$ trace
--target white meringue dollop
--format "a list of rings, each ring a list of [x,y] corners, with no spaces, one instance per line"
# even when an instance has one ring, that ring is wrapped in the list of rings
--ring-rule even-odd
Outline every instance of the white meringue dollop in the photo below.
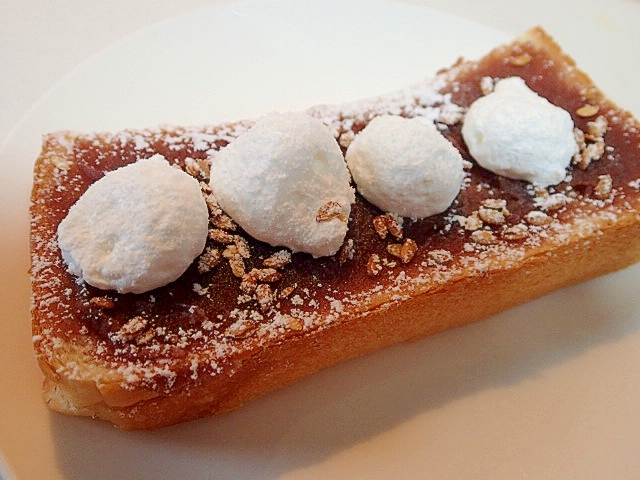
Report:
[[[274,246],[285,246],[296,252],[305,252],[317,257],[333,255],[340,249],[346,235],[351,207],[355,197],[341,150],[329,129],[319,120],[304,113],[272,113],[258,119],[252,128],[222,149],[211,160],[210,185],[215,198],[223,210],[254,238]]]
[[[472,103],[467,112],[463,121],[462,134],[472,156],[481,166],[499,175],[514,179],[526,180],[536,185],[544,187],[562,182],[566,176],[566,170],[578,148],[574,135],[574,124],[569,112],[553,104],[530,89],[521,77],[510,77],[498,81],[492,92]]]
[[[209,223],[208,209],[198,181],[180,169],[172,167],[162,155],[157,154],[109,172],[91,185],[72,207],[58,227],[58,245],[70,272],[82,278],[90,285],[107,290],[113,289],[121,293],[142,293],[165,285],[179,278],[205,247]]]
[[[456,148],[431,124],[419,118],[408,119],[400,116],[384,115],[375,118],[356,136],[348,148],[346,155],[347,164],[359,191],[365,199],[384,211],[407,217],[418,218],[428,217],[445,211],[452,203],[460,191],[464,174],[462,157]]]

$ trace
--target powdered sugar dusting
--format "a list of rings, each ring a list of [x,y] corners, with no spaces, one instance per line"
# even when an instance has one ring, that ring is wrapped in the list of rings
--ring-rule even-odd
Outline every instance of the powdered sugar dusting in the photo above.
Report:
[[[172,127],[107,134],[84,135],[61,133],[47,137],[49,148],[43,159],[52,176],[38,175],[33,182],[43,190],[33,207],[32,230],[33,253],[31,273],[35,292],[32,309],[39,314],[33,341],[38,354],[53,361],[69,334],[86,338],[102,367],[111,373],[123,388],[165,393],[192,388],[218,375],[234,376],[240,361],[294,336],[310,336],[420,294],[431,292],[452,281],[520,265],[525,260],[595,236],[604,227],[639,210],[636,198],[630,198],[630,190],[640,190],[640,179],[630,179],[622,186],[615,177],[597,195],[572,188],[569,177],[555,188],[525,190],[521,204],[501,194],[499,186],[479,179],[477,166],[467,161],[463,191],[476,203],[464,204],[457,199],[445,214],[420,225],[412,219],[388,224],[384,239],[373,223],[364,224],[356,215],[349,219],[351,229],[357,228],[334,257],[318,264],[286,249],[267,249],[226,218],[208,189],[209,159],[252,126],[253,120],[217,126]],[[94,174],[89,167],[77,166],[76,151],[81,143],[87,151],[109,145],[116,151],[147,158],[161,151],[176,166],[184,169],[199,181],[209,209],[210,225],[206,250],[183,281],[189,285],[145,294],[135,315],[119,318],[124,298],[108,293],[91,302],[98,295],[90,287],[71,281],[59,254],[53,231],[46,223],[42,212],[64,213],[65,205],[49,206],[43,197],[83,191],[83,176]],[[442,93],[456,73],[456,68],[428,82],[389,95],[341,105],[313,107],[308,113],[324,122],[344,149],[372,118],[386,114],[425,118],[447,135],[458,129],[466,107],[454,104],[451,93]],[[71,362],[57,372],[71,379],[93,379]],[[384,215],[359,198],[358,215],[375,218]],[[170,303],[171,323],[157,309],[163,302]],[[86,324],[75,326],[68,319],[87,314]],[[359,279],[347,284],[334,280],[340,276]],[[95,163],[101,165],[111,160],[100,156]],[[330,204],[322,213],[334,215]],[[366,273],[369,262],[376,268]],[[302,274],[302,266],[313,271]],[[610,161],[604,156],[597,164]],[[378,260],[370,260],[371,250]]]

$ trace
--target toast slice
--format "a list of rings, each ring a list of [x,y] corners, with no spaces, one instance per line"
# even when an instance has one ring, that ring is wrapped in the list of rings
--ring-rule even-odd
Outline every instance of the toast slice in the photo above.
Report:
[[[474,62],[461,60],[430,80],[397,93],[337,106],[317,106],[307,112],[329,125],[343,150],[372,117],[387,113],[431,118],[468,161],[462,192],[446,212],[422,220],[400,219],[379,210],[357,194],[344,244],[335,256],[318,258],[273,247],[251,238],[215,205],[210,205],[210,230],[205,251],[177,281],[143,294],[120,294],[91,287],[67,271],[57,244],[57,225],[90,184],[110,170],[159,153],[198,179],[207,196],[208,158],[247,130],[252,120],[207,127],[152,129],[109,134],[62,132],[47,135],[35,166],[31,211],[33,346],[44,377],[44,399],[49,407],[60,412],[104,419],[123,429],[151,429],[235,409],[247,401],[337,363],[395,343],[413,339],[478,320],[570,284],[620,269],[640,260],[640,123],[606,98],[542,29],[536,28]],[[491,173],[474,163],[461,136],[461,121],[468,106],[490,88],[494,78],[521,76],[532,89],[572,114],[580,146],[565,181],[554,187],[540,188]]]

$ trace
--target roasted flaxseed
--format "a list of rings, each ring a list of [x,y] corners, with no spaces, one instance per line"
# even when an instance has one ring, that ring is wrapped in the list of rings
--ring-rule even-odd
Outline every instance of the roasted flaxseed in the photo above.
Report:
[[[261,311],[264,312],[268,310],[273,303],[275,297],[272,288],[267,284],[260,284],[256,287],[255,294],[256,298]]]
[[[496,242],[496,237],[492,232],[485,230],[476,230],[471,233],[471,237],[473,241],[479,244],[484,245],[490,245]]]
[[[382,270],[382,266],[381,261],[379,255],[375,254],[371,254],[368,260],[367,265],[367,274],[371,276],[377,276]]]
[[[346,223],[347,219],[342,210],[341,205],[337,202],[333,201],[329,201],[322,206],[318,211],[316,215],[316,222],[323,222],[330,221],[334,219],[338,219]]]
[[[513,57],[509,60],[509,64],[515,66],[524,66],[531,62],[532,58],[528,53],[523,53],[523,54]]]
[[[114,341],[124,342],[128,342],[134,340],[138,334],[144,331],[147,327],[148,322],[147,319],[141,316],[134,316],[118,330],[116,334],[111,337]]]
[[[589,104],[585,104],[576,110],[576,114],[579,116],[584,118],[593,116],[597,114],[599,110],[598,106],[591,105]]]
[[[544,212],[536,210],[534,210],[527,213],[525,217],[526,222],[530,225],[537,226],[542,226],[550,224],[554,220],[551,216]]]
[[[234,238],[235,236],[221,229],[214,228],[209,230],[208,234],[209,238],[215,242],[222,244],[229,244],[234,243]]]
[[[107,297],[101,296],[90,297],[89,302],[90,305],[104,310],[113,309],[115,306],[115,302],[111,299]]]
[[[239,320],[233,324],[228,327],[225,332],[224,331],[225,336],[237,339],[243,339],[248,337],[255,332],[257,328],[257,324],[255,322],[248,320]]]
[[[268,257],[263,261],[263,266],[269,268],[281,269],[291,262],[291,253],[287,250],[281,250],[274,253]]]
[[[202,274],[206,273],[212,270],[220,261],[222,256],[220,252],[217,248],[208,247],[201,255],[198,261],[198,272]]]
[[[613,183],[611,175],[607,174],[598,176],[598,182],[594,190],[594,194],[598,199],[603,200],[610,198],[613,190]]]
[[[529,230],[526,224],[516,224],[505,229],[502,235],[505,239],[510,240],[520,240],[526,238],[529,234]]]

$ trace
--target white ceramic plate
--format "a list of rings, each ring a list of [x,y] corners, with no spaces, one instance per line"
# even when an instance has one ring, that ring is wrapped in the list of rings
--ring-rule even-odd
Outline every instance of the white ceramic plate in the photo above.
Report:
[[[232,3],[183,16],[145,30],[111,48],[76,69],[36,104],[0,150],[2,215],[0,277],[0,449],[10,470],[20,479],[331,478],[631,478],[640,471],[640,299],[637,293],[639,267],[563,290],[477,324],[397,347],[324,371],[296,385],[253,402],[235,413],[151,432],[120,432],[103,423],[50,413],[40,401],[40,375],[31,352],[28,304],[28,236],[27,213],[32,164],[39,148],[41,134],[58,129],[88,130],[215,122],[378,94],[408,85],[453,62],[460,54],[474,59],[508,37],[480,25],[424,8],[378,1],[258,0]]]

